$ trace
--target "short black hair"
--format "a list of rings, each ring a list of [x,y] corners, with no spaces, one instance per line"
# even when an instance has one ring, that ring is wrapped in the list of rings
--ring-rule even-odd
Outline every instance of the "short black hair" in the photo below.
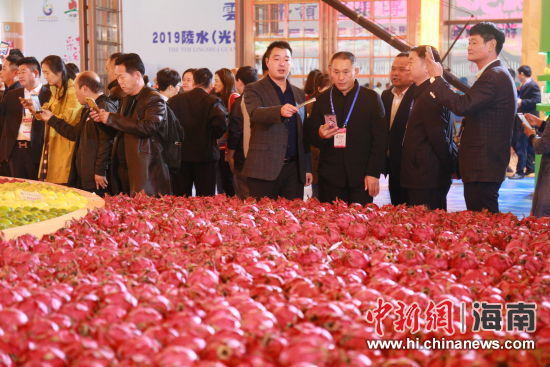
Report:
[[[78,86],[78,88],[82,88],[84,86],[88,87],[93,93],[99,93],[103,91],[104,87],[99,78],[95,73],[88,71],[84,71],[79,74],[75,82]]]
[[[210,87],[212,83],[213,75],[211,71],[207,68],[198,68],[200,69],[196,69],[193,73],[194,84],[197,86],[206,88]]]
[[[20,58],[23,58],[24,56],[20,49],[16,48],[12,48],[14,49],[10,49],[8,56],[16,56]]]
[[[291,55],[292,55],[292,49],[289,43],[285,41],[273,41],[268,47],[264,55],[264,60],[269,58],[273,49],[276,48],[289,50]]]
[[[434,59],[437,62],[441,62],[441,59],[439,54],[436,48],[432,46],[426,45],[421,45],[411,49],[410,52],[415,52],[420,58],[425,59],[427,50],[427,47],[431,47]]]
[[[132,73],[137,71],[143,76],[145,73],[145,68],[142,60],[138,54],[134,53],[127,53],[129,54],[124,54],[118,57],[115,62],[115,65],[124,65],[127,73]]]
[[[66,66],[68,74],[69,79],[73,79],[73,81],[76,77],[76,76],[80,71],[79,67],[76,64],[72,63],[67,63]]]
[[[176,70],[169,68],[163,68],[157,72],[156,77],[157,82],[159,91],[164,91],[170,86],[176,87],[181,81],[180,74]]]
[[[257,81],[259,77],[256,69],[250,66],[243,66],[238,69],[236,75],[236,80],[240,80],[244,84],[246,85],[253,82]]]
[[[356,59],[354,54],[348,51],[341,51],[334,54],[333,54],[330,60],[330,65],[336,59],[338,59],[349,60],[354,66]]]
[[[503,45],[505,41],[505,36],[504,32],[497,27],[494,23],[490,22],[480,22],[472,27],[469,32],[469,36],[477,35],[481,36],[485,43],[492,40],[496,40],[496,49],[497,56],[502,51]]]
[[[532,73],[531,67],[527,65],[522,65],[517,69],[518,73],[523,73],[525,76],[530,77],[531,77]]]
[[[122,56],[124,54],[120,52],[116,52],[112,54],[111,54],[108,59],[110,61],[117,61],[115,60],[119,58],[118,57]]]
[[[12,68],[17,68],[17,63],[21,58],[22,60],[22,56],[11,54],[9,54],[4,60],[9,62],[11,64]]]
[[[400,53],[395,56],[397,57],[409,57],[409,52],[407,51],[403,51],[405,52],[400,52]]]
[[[188,73],[189,73],[193,74],[195,70],[196,71],[197,69],[195,68],[189,68],[187,69],[183,72],[182,77],[182,79],[184,75]]]
[[[32,71],[36,70],[38,71],[38,75],[41,76],[41,66],[37,59],[36,58],[31,56],[32,57],[26,57],[20,58],[17,62],[17,66],[25,65],[29,67]]]

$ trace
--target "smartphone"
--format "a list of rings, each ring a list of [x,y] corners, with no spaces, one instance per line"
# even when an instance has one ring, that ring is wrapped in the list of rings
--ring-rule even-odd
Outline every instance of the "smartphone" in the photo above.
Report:
[[[531,129],[533,128],[529,123],[523,113],[517,113],[518,116],[522,122],[523,126],[528,127]]]
[[[37,95],[30,95],[31,99],[35,112],[41,112],[42,110],[41,101],[40,103],[39,96]]]
[[[99,108],[94,99],[90,97],[87,97],[86,99],[86,103],[90,109],[97,111],[99,111]]]
[[[328,115],[324,115],[325,123],[326,124],[327,124],[332,128],[337,126],[337,119],[336,115],[330,114],[326,114]]]

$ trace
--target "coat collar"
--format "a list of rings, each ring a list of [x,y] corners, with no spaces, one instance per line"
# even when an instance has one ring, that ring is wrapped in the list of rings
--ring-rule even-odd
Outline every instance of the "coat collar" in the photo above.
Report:
[[[501,63],[499,59],[497,58],[487,64],[480,70],[476,74],[476,79],[480,79],[479,78],[485,71],[494,67],[501,66]]]

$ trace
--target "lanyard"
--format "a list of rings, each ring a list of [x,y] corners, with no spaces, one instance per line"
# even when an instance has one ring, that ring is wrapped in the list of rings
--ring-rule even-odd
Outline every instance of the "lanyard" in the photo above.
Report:
[[[344,123],[343,127],[346,128],[354,108],[359,92],[360,87],[358,84],[355,94],[352,104],[345,120]],[[330,95],[330,99],[331,109],[333,115],[336,115],[334,108],[333,101],[333,87],[331,87]]]

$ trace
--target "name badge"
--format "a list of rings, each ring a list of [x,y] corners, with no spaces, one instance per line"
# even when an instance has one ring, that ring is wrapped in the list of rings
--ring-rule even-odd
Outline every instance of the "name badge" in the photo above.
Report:
[[[325,116],[324,114],[325,124],[327,124],[331,127],[337,126],[337,118],[335,114],[326,114]]]
[[[345,148],[346,146],[346,128],[340,128],[337,133],[334,137],[334,147],[337,148]]]

